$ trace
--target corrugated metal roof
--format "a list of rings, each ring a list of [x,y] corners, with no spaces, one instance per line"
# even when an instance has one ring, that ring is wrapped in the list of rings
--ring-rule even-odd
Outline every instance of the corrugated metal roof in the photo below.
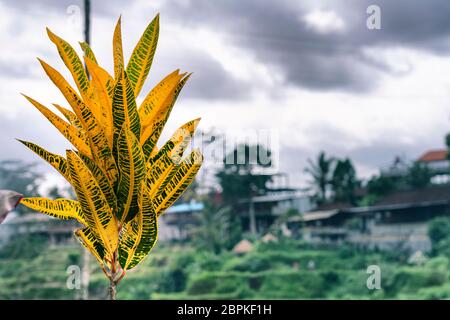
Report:
[[[303,193],[279,193],[277,194],[268,194],[266,195],[253,197],[252,200],[255,203],[271,202],[275,202],[282,201],[299,199],[308,198],[308,196]],[[239,202],[243,203],[247,203],[249,199],[243,199]]]
[[[318,220],[327,219],[339,213],[340,210],[336,209],[333,210],[315,211],[314,211],[306,213],[300,216],[296,216],[289,219],[289,221],[293,222],[300,221],[313,221]]]
[[[166,212],[169,213],[177,213],[190,212],[199,211],[203,210],[204,206],[204,204],[200,202],[188,202],[190,203],[185,203],[177,205],[175,205],[169,208]]]

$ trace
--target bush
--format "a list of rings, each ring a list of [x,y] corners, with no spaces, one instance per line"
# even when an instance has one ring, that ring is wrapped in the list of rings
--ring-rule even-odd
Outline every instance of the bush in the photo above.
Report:
[[[0,250],[0,259],[11,259],[26,258],[31,259],[37,257],[48,246],[48,241],[46,237],[37,235],[21,235],[20,237],[16,237],[15,239],[11,241]]]
[[[323,298],[326,290],[326,283],[323,278],[319,273],[310,271],[288,271],[280,272],[273,271],[269,272],[265,272],[263,278],[262,284],[259,290],[259,295],[265,295],[261,298],[270,299],[268,298],[277,299],[298,299]]]
[[[190,294],[195,295],[212,293],[216,289],[217,281],[217,277],[210,273],[204,273],[199,275],[198,275],[191,278],[187,287],[187,293]]]
[[[416,292],[418,289],[428,287],[443,285],[448,279],[448,272],[441,270],[432,270],[413,268],[401,268],[398,272],[394,273],[392,277],[385,279],[383,287],[389,296],[394,296],[400,293]]]
[[[432,244],[433,254],[437,255],[443,251],[442,249],[445,249],[447,251],[444,253],[448,254],[448,246],[450,243],[450,218],[446,217],[437,217],[430,222],[428,228],[428,234],[430,238]],[[446,242],[442,244],[441,242]]]

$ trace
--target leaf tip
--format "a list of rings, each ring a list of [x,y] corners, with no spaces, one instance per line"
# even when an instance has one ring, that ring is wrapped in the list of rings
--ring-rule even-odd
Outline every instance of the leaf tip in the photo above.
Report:
[[[192,76],[193,72],[188,72],[190,73],[185,72],[187,73],[184,73],[182,80],[185,81],[186,81]]]
[[[120,14],[118,19],[116,25],[115,29],[118,30],[121,26],[121,24],[122,14]]]
[[[55,39],[56,35],[47,27],[46,26],[46,30],[48,37],[51,38],[49,39],[53,41]]]
[[[29,101],[31,100],[31,98],[25,94],[21,92],[20,93],[21,95]]]
[[[195,129],[201,120],[201,117],[199,117],[193,120],[194,126]]]

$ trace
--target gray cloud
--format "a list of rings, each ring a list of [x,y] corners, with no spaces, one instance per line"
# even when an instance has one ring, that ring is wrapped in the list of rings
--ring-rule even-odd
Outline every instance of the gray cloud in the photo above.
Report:
[[[245,98],[249,96],[251,85],[235,78],[223,68],[220,62],[215,59],[205,51],[199,50],[184,46],[180,46],[179,50],[166,50],[160,45],[157,51],[156,62],[153,66],[151,76],[155,75],[160,78],[175,68],[179,68],[183,71],[195,72],[189,81],[189,90],[183,91],[183,96],[187,98],[199,98],[209,100],[219,99],[224,100],[232,100]],[[42,12],[44,10],[51,10],[54,12],[59,12],[63,15],[67,14],[66,9],[72,5],[77,5],[83,8],[83,0],[45,0],[37,2],[32,2],[21,0],[16,1],[6,2],[7,6],[17,11],[18,14],[23,11],[28,12],[38,9]],[[95,18],[99,15],[105,15],[110,17],[114,22],[121,13],[126,13],[126,5],[132,5],[135,1],[126,2],[115,0],[105,5],[105,1],[91,1],[93,20],[93,24],[95,27]],[[21,76],[26,76],[28,71],[25,68],[13,67],[0,63],[0,70],[5,71],[1,74],[14,77]],[[23,24],[18,20],[14,25],[13,31],[19,36],[21,32],[27,32],[27,30],[23,30]],[[150,90],[155,83],[151,83],[147,81],[144,91]],[[155,12],[149,12],[150,16],[148,21],[143,21],[143,26],[151,20]],[[133,17],[125,14],[123,24]],[[143,30],[138,30],[138,35]],[[111,35],[113,30],[109,30]]]
[[[225,100],[245,99],[250,97],[250,89],[249,85],[240,80],[235,78],[225,70],[219,62],[215,60],[206,52],[184,47],[179,50],[165,50],[161,46],[155,58],[156,63],[152,67],[150,77],[160,79],[173,69],[179,68],[181,72],[193,72],[193,73],[187,84],[188,90],[183,90],[182,94],[183,98],[189,98],[207,100],[212,100],[216,99]],[[149,92],[154,83],[147,81],[143,91]],[[167,65],[171,65],[172,69],[167,70]]]
[[[29,78],[33,77],[33,74],[31,68],[27,65],[20,65],[15,63],[0,60],[0,75],[4,76],[5,75],[6,75],[10,78]]]
[[[314,161],[320,151],[324,150],[328,156],[332,156],[338,158],[342,158],[349,157],[356,167],[359,178],[368,179],[374,170],[379,169],[387,169],[392,163],[394,158],[398,156],[408,161],[416,160],[425,150],[420,144],[414,145],[406,145],[399,143],[389,145],[379,142],[367,147],[362,147],[346,152],[341,149],[321,143],[314,148],[309,148],[287,147],[281,149],[280,158],[280,172],[288,172],[293,185],[305,187],[310,178],[304,171],[307,165],[307,160],[311,159]],[[362,165],[365,169],[370,168],[370,173],[362,171]]]
[[[325,90],[337,89],[355,92],[363,92],[375,88],[382,73],[400,75],[381,61],[376,61],[364,53],[363,48],[379,46],[392,47],[405,46],[429,51],[438,54],[448,54],[450,47],[450,21],[448,17],[450,10],[450,2],[443,0],[421,1],[360,0],[340,1],[317,1],[313,3],[305,1],[284,1],[258,0],[236,1],[217,1],[199,0],[190,2],[175,0],[166,3],[165,12],[174,22],[194,26],[208,27],[226,33],[234,44],[249,49],[261,62],[282,70],[288,84],[314,89]],[[346,26],[341,33],[322,33],[311,30],[300,18],[313,9],[334,10],[342,18]],[[367,7],[377,3],[381,8],[382,30],[370,30],[366,29]]]
[[[226,40],[235,45],[248,50],[261,62],[275,70],[281,70],[287,85],[299,86],[314,90],[342,90],[363,93],[375,88],[382,74],[402,75],[381,60],[368,56],[362,49],[373,47],[409,47],[446,55],[450,52],[450,2],[443,0],[418,1],[398,0],[352,0],[344,1],[318,0],[314,2],[279,0],[281,1],[261,0],[232,1],[226,0],[198,0],[194,1],[178,0],[164,1],[160,10],[163,17],[173,23],[193,28],[202,27],[226,34]],[[247,86],[250,90],[254,85],[250,83],[239,83],[221,67],[220,63],[203,52],[186,52],[184,47],[177,53],[187,65],[201,66],[196,73],[196,79],[191,86],[191,97],[215,98],[232,97],[241,98],[246,95],[241,88]],[[313,31],[301,18],[313,9],[332,10],[345,22],[345,29],[337,33],[322,33]],[[19,10],[31,10],[47,8],[65,13],[67,7],[74,4],[82,7],[82,0],[45,0],[37,2],[19,0],[4,2],[9,6]],[[121,12],[127,10],[123,1],[114,0],[107,5],[102,1],[92,1],[93,15],[107,15],[115,18]],[[366,8],[373,3],[381,7],[382,30],[373,31],[366,28]]]
[[[37,10],[49,10],[58,11],[65,14],[68,7],[74,5],[78,6],[83,10],[84,0],[41,0],[37,1],[17,0],[4,0],[0,2],[1,2],[11,7],[25,12]],[[91,9],[95,14],[108,15],[115,13],[122,8],[125,8],[129,2],[129,1],[114,0],[102,1],[91,0]]]

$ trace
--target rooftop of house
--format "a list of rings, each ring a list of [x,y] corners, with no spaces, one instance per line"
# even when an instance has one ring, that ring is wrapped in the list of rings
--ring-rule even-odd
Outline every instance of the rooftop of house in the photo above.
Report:
[[[420,162],[427,162],[442,161],[447,160],[447,150],[443,149],[439,150],[431,150],[426,152],[421,156],[419,157],[417,161]]]
[[[450,185],[437,185],[413,190],[406,190],[393,192],[383,197],[372,206],[364,207],[352,207],[348,204],[344,203],[326,204],[319,207],[316,210],[304,213],[303,216],[298,216],[288,219],[291,221],[306,221],[326,220],[338,214],[343,214],[352,213],[356,214],[361,213],[367,213],[386,210],[392,210],[442,205],[446,205],[450,204]]]
[[[302,191],[286,191],[274,193],[269,193],[265,195],[258,196],[252,197],[252,202],[255,203],[268,203],[284,201],[288,201],[309,198],[309,196]],[[248,203],[250,199],[246,198],[239,199],[239,203]]]
[[[338,209],[329,209],[331,210],[315,211],[307,212],[307,213],[289,218],[289,221],[292,222],[304,221],[307,222],[309,221],[324,220],[328,219],[334,216],[340,212],[340,210]]]
[[[173,206],[167,209],[166,213],[184,213],[195,212],[203,210],[204,206],[205,205],[201,202],[191,201],[191,202],[179,204]]]
[[[450,201],[450,185],[434,185],[425,188],[410,190],[399,191],[393,192],[381,198],[375,205],[378,206],[389,205],[406,204],[406,203],[410,204],[427,203],[439,201]]]

